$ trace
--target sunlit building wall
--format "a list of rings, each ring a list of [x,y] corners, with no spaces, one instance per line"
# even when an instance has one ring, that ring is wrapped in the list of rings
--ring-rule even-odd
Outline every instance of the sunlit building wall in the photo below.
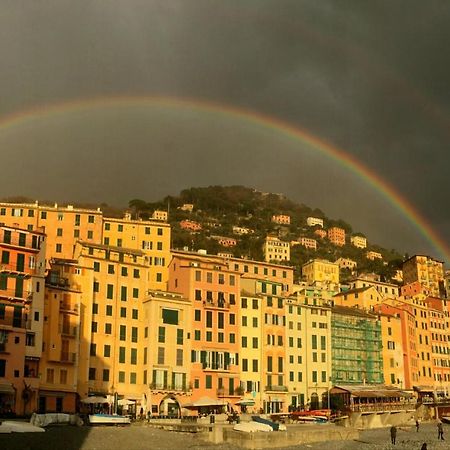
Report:
[[[338,264],[325,260],[319,259],[314,259],[302,265],[302,274],[304,278],[307,283],[321,282],[339,284],[339,268]]]

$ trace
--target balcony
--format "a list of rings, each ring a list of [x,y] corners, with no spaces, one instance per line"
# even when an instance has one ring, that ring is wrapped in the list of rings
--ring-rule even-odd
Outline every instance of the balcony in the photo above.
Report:
[[[33,292],[31,291],[18,291],[14,289],[2,289],[4,290],[0,290],[0,298],[5,298],[12,302],[27,302],[31,301],[33,296]]]
[[[23,266],[17,267],[17,264],[13,263],[4,263],[0,264],[0,272],[7,273],[17,274],[34,275],[38,273],[38,269],[34,268],[26,267]]]
[[[181,393],[182,392],[186,393],[192,391],[192,386],[191,384],[187,385],[180,385],[168,383],[157,383],[153,382],[149,384],[149,388],[154,391],[166,392],[170,393],[171,392],[177,392]]]
[[[219,309],[229,309],[231,304],[223,300],[215,300],[217,301],[209,300],[204,300],[203,302],[203,306],[206,308]]]
[[[9,329],[10,328],[14,328],[31,329],[31,321],[27,321],[23,318],[14,318],[11,314],[11,316],[6,315],[4,318],[0,319],[0,328],[5,327]]]
[[[9,353],[9,351],[7,349],[7,343],[5,342],[1,343],[0,344],[0,353]]]
[[[0,243],[8,245],[12,247],[26,248],[38,252],[40,249],[38,240],[28,239],[19,236],[26,236],[26,234],[20,234],[14,234],[8,237],[3,234],[0,238]]]
[[[61,352],[61,354],[60,361],[64,363],[69,363],[74,364],[76,361],[76,353],[72,352]]]
[[[59,331],[61,335],[69,337],[76,337],[77,335],[78,327],[76,326],[71,326],[67,324],[61,324],[59,328]]]
[[[61,301],[60,304],[60,312],[65,313],[78,315],[79,313],[79,309],[78,304],[72,304],[67,302]]]
[[[213,364],[202,363],[202,369],[206,371],[216,371],[229,372],[230,370],[230,366],[228,363],[227,365]]]
[[[288,387],[283,385],[266,385],[264,389],[265,391],[276,392],[288,392]]]

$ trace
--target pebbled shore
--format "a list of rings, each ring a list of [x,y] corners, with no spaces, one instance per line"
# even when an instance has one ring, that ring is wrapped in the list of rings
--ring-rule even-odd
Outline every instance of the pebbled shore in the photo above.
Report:
[[[200,435],[161,430],[150,426],[137,424],[129,427],[83,427],[61,426],[49,427],[45,433],[11,434],[0,435],[0,449],[11,450],[173,450],[180,449],[199,450],[203,449],[212,450],[237,450],[241,448],[232,445],[224,444],[217,445],[201,440]],[[398,427],[397,440],[397,446],[390,445],[390,436],[388,428],[361,431],[359,440],[353,441],[338,441],[324,442],[287,447],[283,450],[304,450],[308,449],[343,450],[376,450],[397,449],[420,450],[423,442],[427,442],[428,450],[449,449],[449,441],[437,441],[436,422],[421,424],[418,434],[413,426]],[[444,425],[444,437],[450,441],[450,426]],[[320,424],[317,431],[320,432]]]

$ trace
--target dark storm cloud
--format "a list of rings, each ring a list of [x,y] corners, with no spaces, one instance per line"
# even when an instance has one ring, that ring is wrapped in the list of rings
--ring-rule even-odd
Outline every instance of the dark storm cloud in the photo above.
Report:
[[[450,36],[450,7],[447,1],[395,1],[241,1],[92,1],[76,2],[59,0],[39,2],[3,2],[0,6],[0,52],[2,56],[0,80],[1,115],[45,103],[92,96],[156,94],[198,98],[252,109],[288,121],[305,129],[354,155],[408,198],[448,241],[450,237],[446,204],[448,193],[447,169],[449,161],[450,117],[449,63],[446,52]],[[107,158],[109,144],[97,141],[93,153],[98,164],[111,164],[111,173],[117,174],[116,160]],[[79,182],[80,196],[88,192],[104,198],[114,193],[106,181],[95,191],[84,190],[88,183]],[[77,149],[61,143],[58,160],[61,166],[68,165]],[[201,165],[190,168],[198,171],[198,184],[202,184],[202,175],[210,170],[212,162],[204,158]],[[202,151],[187,134],[183,150],[187,155]],[[320,204],[326,210],[336,202],[324,191]],[[353,222],[364,210],[363,205],[355,203]],[[228,149],[240,148],[227,133]],[[168,146],[161,143],[154,151],[162,155]],[[44,155],[46,150],[36,142],[34,150]],[[141,151],[144,159],[146,146],[142,143],[133,150]],[[52,186],[46,190],[34,194],[49,196]],[[166,182],[167,190],[179,184]],[[120,141],[119,123],[115,132]],[[130,195],[140,195],[130,187]]]

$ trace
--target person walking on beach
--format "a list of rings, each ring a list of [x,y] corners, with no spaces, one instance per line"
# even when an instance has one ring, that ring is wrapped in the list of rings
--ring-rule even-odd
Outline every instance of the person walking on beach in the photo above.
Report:
[[[419,427],[420,425],[418,420],[416,420],[416,431],[418,432],[419,431]]]
[[[439,421],[437,425],[438,433],[438,440],[444,440],[444,435],[442,422]]]
[[[427,450],[427,443],[423,443],[421,449],[422,450]]]
[[[391,442],[394,446],[396,444],[396,440],[397,428],[393,425],[390,430]]]

